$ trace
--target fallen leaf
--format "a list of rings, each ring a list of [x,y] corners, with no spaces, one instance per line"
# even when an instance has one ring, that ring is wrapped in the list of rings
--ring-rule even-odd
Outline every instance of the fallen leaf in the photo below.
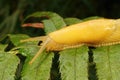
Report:
[[[44,27],[43,23],[25,23],[27,24],[23,24],[22,27],[29,27],[40,28],[44,28]]]

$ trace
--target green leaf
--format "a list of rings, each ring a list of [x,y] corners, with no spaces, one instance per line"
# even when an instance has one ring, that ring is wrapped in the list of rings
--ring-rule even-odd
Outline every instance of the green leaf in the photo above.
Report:
[[[70,25],[75,24],[83,21],[77,18],[65,18],[64,20],[67,25]]]
[[[50,73],[52,61],[53,55],[54,57],[53,53],[48,53],[44,52],[41,54],[39,56],[32,64],[29,64],[29,62],[32,58],[34,54],[38,51],[39,48],[35,47],[33,47],[31,51],[29,51],[30,56],[28,56],[23,67],[22,74],[22,80],[48,80],[50,77]]]
[[[85,46],[83,46],[83,47],[71,49],[65,50],[60,52],[60,69],[62,80],[88,80],[88,72],[87,74],[88,70],[87,72],[88,62],[87,64],[88,60],[88,48]]]
[[[32,47],[39,47],[38,44],[39,41],[34,41],[30,42],[32,41],[24,42],[20,42],[20,40],[24,40],[30,38],[28,35],[22,34],[18,34],[14,35],[12,34],[7,35],[9,36],[10,40],[13,44],[15,46],[12,50],[20,49],[18,50],[20,55],[21,54],[24,56],[28,56],[29,55],[29,51],[32,51]],[[33,51],[34,53],[34,50]]]
[[[32,47],[37,47],[37,45],[33,44],[27,44],[21,47],[19,47],[19,54],[23,54],[21,55],[26,56],[32,55],[29,53],[33,52],[33,55],[37,53],[34,52],[34,48]],[[39,46],[38,48],[40,48]],[[28,48],[28,46],[29,46],[29,47]]]
[[[20,41],[21,40],[25,40],[23,39],[31,38],[27,35],[23,34],[15,34],[17,35],[13,34],[8,34],[8,38],[9,37],[11,42],[16,46],[18,46],[22,44]]]
[[[60,60],[59,58],[60,62],[60,68],[61,76],[62,80],[88,80],[88,68],[87,70],[88,66],[88,62],[87,64],[88,60],[88,48],[85,46],[83,46],[83,47],[71,49],[65,50],[61,52],[60,53]],[[65,20],[67,25],[75,24],[76,23],[77,23],[82,21],[76,18],[66,18]]]
[[[67,25],[65,24],[63,18],[58,15],[58,14],[51,12],[36,12],[32,14],[27,17],[26,18],[25,20],[31,17],[42,17],[50,19],[53,23],[55,25],[56,29],[61,29],[59,28],[63,27]],[[49,26],[48,25],[48,27],[49,27]]]
[[[56,29],[56,28],[54,24],[51,20],[43,20],[44,26],[45,28],[44,29],[47,35],[48,34],[51,32],[55,31]]]
[[[97,73],[99,80],[119,80],[120,78],[120,53],[119,48],[120,50],[120,45],[112,45],[114,46],[101,47],[94,50],[93,49],[94,55],[94,60],[96,64]]]
[[[50,77],[50,73],[52,62],[52,58],[54,57],[53,53],[47,53],[45,52],[41,53],[41,54],[34,63],[30,65],[30,64],[27,63],[32,59],[29,55],[26,61],[24,66],[23,67],[22,76],[22,80],[48,80]],[[65,25],[62,18],[59,16],[53,13],[35,13],[32,15],[28,17],[39,17],[46,16],[50,16],[50,19],[46,20],[43,20],[44,26],[45,26],[45,30],[46,34],[50,33],[50,32],[54,31],[59,28],[64,26]],[[26,53],[25,51],[27,51],[27,53],[33,55],[33,54],[37,52],[39,50],[34,50],[38,48],[36,47],[30,47],[29,45],[29,49],[24,49],[23,52],[20,52],[23,53],[25,52]],[[57,21],[60,23],[58,24],[57,22],[57,24],[54,22]],[[55,23],[56,25],[55,27]]]
[[[0,52],[4,52],[4,51],[7,46],[6,44],[0,44]]]
[[[91,16],[93,17],[88,17],[82,20],[85,21],[92,20],[93,19],[97,19],[102,18],[104,17],[95,16]]]
[[[9,53],[4,52],[0,52],[0,66],[1,64],[0,69],[0,80],[14,80],[17,67],[19,63],[19,60],[17,56]]]

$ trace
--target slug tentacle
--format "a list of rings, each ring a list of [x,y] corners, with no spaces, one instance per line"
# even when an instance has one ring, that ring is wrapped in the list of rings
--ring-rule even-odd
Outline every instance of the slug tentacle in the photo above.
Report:
[[[43,43],[40,49],[39,50],[29,63],[30,64],[32,64],[37,57],[45,50],[47,44],[48,44],[50,40],[49,36]]]
[[[20,40],[20,42],[24,42],[35,41],[45,41],[47,37],[48,36],[39,36],[41,37],[36,37],[23,40]]]

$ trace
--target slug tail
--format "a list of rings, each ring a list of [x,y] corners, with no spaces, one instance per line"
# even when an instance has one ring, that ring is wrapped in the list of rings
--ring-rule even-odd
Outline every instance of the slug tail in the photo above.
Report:
[[[50,40],[50,38],[48,36],[47,38],[42,44],[41,48],[39,50],[29,63],[30,64],[32,64],[35,60],[45,49]]]

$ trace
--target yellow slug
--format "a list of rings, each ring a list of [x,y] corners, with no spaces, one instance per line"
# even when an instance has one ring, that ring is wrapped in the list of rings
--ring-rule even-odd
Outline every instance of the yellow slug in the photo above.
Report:
[[[41,40],[43,41],[42,45],[40,49],[33,59],[29,62],[31,63],[35,60],[38,55],[43,52],[44,48],[45,49],[48,51],[57,51],[62,50],[68,48],[78,47],[83,45],[94,46],[92,47],[104,46],[116,44],[120,43],[120,19],[106,19],[102,18],[100,19],[96,19],[83,22],[75,24],[65,27],[61,29],[48,34],[47,36],[40,37],[36,39],[36,38],[25,40],[22,41],[36,40],[35,39]]]

